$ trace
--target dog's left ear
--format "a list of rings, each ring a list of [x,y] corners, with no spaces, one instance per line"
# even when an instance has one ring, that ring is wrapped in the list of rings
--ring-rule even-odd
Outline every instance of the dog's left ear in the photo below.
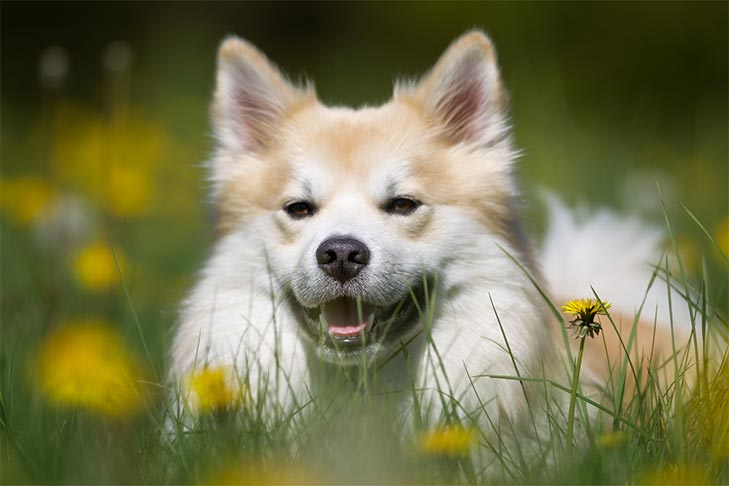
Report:
[[[265,55],[250,43],[235,36],[229,36],[221,45],[218,53],[217,84],[211,115],[216,134],[221,143],[229,148],[252,152],[264,149],[275,135],[280,122],[287,112],[304,100],[315,96],[311,90],[298,87],[289,82],[277,67],[267,59]]]
[[[502,85],[493,44],[485,34],[475,29],[463,35],[453,42],[433,67],[413,90],[405,89],[403,94],[412,93],[423,105],[428,117],[436,123],[454,143],[473,143],[479,145],[491,145],[503,140],[508,133],[507,112],[507,95]],[[398,90],[396,96],[402,93]]]

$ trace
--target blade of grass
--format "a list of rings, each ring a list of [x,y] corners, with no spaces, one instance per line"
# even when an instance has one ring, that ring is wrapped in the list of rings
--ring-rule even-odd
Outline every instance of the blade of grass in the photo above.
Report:
[[[491,293],[489,291],[489,299],[503,338],[505,343],[507,352],[509,355],[516,374],[517,376],[521,376],[518,365],[513,353],[499,315],[496,309]],[[535,419],[526,389],[523,381],[520,381],[519,384],[527,406],[527,408],[534,433],[538,438],[538,433]],[[541,454],[544,455],[540,441],[537,441]]]
[[[496,379],[513,380],[521,380],[539,383],[546,383],[561,391],[567,393],[571,393],[571,389],[552,380],[542,378],[516,377],[505,375],[498,375],[484,374],[482,375],[473,375],[474,378],[479,377],[487,377]],[[642,432],[641,428],[632,422],[621,416],[619,416],[612,410],[589,398],[578,392],[576,397],[599,410],[608,414],[638,432]]]
[[[526,268],[507,250],[497,243],[497,245],[517,267],[521,270],[534,286],[553,314],[559,323],[561,323],[560,328],[565,346],[565,350],[570,366],[574,367],[574,358],[572,355],[569,343],[569,337],[566,329],[566,325],[563,317],[561,313],[552,302],[551,300],[536,280]]]
[[[142,342],[145,353],[152,370],[157,381],[161,381],[161,374],[158,369],[155,362],[152,357],[152,354],[147,343],[143,330],[129,291],[126,279],[121,268],[120,262],[110,236],[107,233],[107,240],[113,256],[114,260],[122,285],[126,300],[132,314],[133,319]]]
[[[729,258],[723,251],[721,247],[712,236],[710,233],[694,214],[681,202],[679,200],[679,203],[685,211],[694,222],[702,231],[707,237],[727,265],[729,265]]]

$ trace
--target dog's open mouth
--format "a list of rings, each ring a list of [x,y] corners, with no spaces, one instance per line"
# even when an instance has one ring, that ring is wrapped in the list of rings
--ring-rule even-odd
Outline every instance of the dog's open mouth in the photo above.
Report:
[[[384,343],[404,338],[412,332],[418,322],[419,310],[423,308],[424,298],[422,289],[418,287],[412,289],[396,302],[386,306],[378,306],[357,298],[349,297],[338,297],[313,308],[298,305],[301,323],[311,338],[325,350],[326,357],[338,362],[347,361],[352,357],[361,356],[362,352],[375,353],[382,348]]]

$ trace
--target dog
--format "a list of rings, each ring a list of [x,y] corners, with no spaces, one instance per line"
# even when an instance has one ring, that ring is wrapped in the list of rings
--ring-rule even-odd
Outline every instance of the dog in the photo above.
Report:
[[[661,232],[608,212],[583,224],[555,199],[549,205],[551,225],[541,252],[535,252],[522,227],[520,194],[514,172],[517,155],[510,130],[508,103],[493,44],[483,32],[474,29],[454,41],[420,81],[396,83],[391,100],[380,106],[356,108],[323,106],[311,85],[292,84],[253,44],[229,36],[219,48],[216,87],[211,113],[217,147],[208,165],[212,196],[217,211],[219,236],[197,282],[185,300],[171,351],[171,374],[182,390],[194,370],[217,366],[229,370],[229,381],[245,385],[250,401],[266,401],[280,408],[302,403],[326,389],[328,382],[318,370],[377,370],[377,389],[399,394],[405,411],[418,399],[431,424],[444,419],[471,419],[495,428],[524,422],[546,382],[569,383],[565,326],[546,296],[553,296],[555,302],[596,295],[611,302],[616,329],[605,326],[606,344],[595,339],[581,375],[584,389],[599,395],[611,371],[607,362],[618,363],[623,352],[615,331],[633,325],[636,312],[644,308],[647,318],[638,319],[638,341],[670,351],[665,323],[670,321],[668,299],[671,295],[675,321],[689,322],[687,304],[680,294],[656,283],[646,294],[653,271],[649,264],[660,262]]]

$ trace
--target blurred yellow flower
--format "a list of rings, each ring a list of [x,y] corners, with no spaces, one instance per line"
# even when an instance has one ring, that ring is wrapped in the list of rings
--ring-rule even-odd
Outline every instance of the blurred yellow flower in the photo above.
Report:
[[[709,380],[705,392],[695,393],[689,403],[687,416],[707,449],[711,452],[712,457],[720,462],[729,461],[729,401],[729,361],[724,361],[716,372]]]
[[[222,411],[230,408],[241,402],[243,398],[242,390],[235,390],[230,383],[231,376],[225,368],[217,367],[207,367],[199,371],[194,372],[188,378],[188,388],[189,392],[188,403],[195,411],[205,413]]]
[[[303,470],[283,464],[264,465],[257,463],[242,463],[238,460],[232,460],[221,468],[208,474],[201,484],[220,485],[281,485],[304,484],[327,484],[331,483],[322,475],[309,470]]]
[[[676,236],[676,244],[684,270],[689,274],[695,274],[700,266],[701,256],[695,240],[683,235]],[[669,262],[670,268],[677,270],[679,268],[677,259],[675,255],[672,244],[668,251],[671,255]]]
[[[106,192],[106,204],[111,213],[117,216],[131,216],[143,214],[148,208],[152,186],[149,175],[143,168],[124,165],[118,165],[109,168]]]
[[[31,224],[49,208],[57,191],[48,181],[32,176],[22,176],[17,178],[3,177],[0,183],[0,203],[3,211],[18,223],[25,225]]]
[[[687,465],[671,464],[647,472],[638,477],[635,483],[643,485],[658,486],[672,485],[673,486],[685,486],[706,485],[710,483],[704,469],[694,465]]]
[[[716,242],[721,249],[725,256],[729,257],[729,216],[727,216],[718,224],[714,237]]]
[[[103,161],[105,150],[105,133],[107,129],[100,115],[79,104],[66,101],[60,101],[56,110],[54,129],[54,142],[51,155],[51,164],[54,175],[65,183],[79,190],[88,196],[94,196],[101,184],[105,165]]]
[[[116,118],[109,122],[96,113],[74,104],[64,103],[58,109],[58,118],[64,122],[57,124],[52,164],[56,177],[73,187],[95,202],[97,206],[117,217],[131,217],[144,214],[149,208],[154,194],[154,179],[156,172],[168,151],[168,137],[162,126],[132,108],[124,116]]]
[[[43,342],[33,365],[35,381],[45,398],[57,404],[91,410],[113,418],[119,418],[135,415],[144,405],[141,384],[143,376],[142,368],[120,337],[109,324],[94,318],[87,318],[68,323],[52,332]]]
[[[83,287],[92,292],[102,292],[118,284],[120,281],[119,271],[117,267],[117,260],[120,268],[125,269],[125,258],[119,249],[115,249],[115,255],[108,243],[100,241],[96,241],[81,249],[75,256],[73,260],[73,273],[77,280]]]
[[[625,433],[617,431],[606,433],[600,436],[596,440],[596,444],[599,448],[604,449],[613,449],[623,445],[627,442],[627,437]]]
[[[420,444],[420,448],[424,453],[432,455],[444,455],[451,456],[466,455],[477,442],[478,438],[477,434],[475,430],[458,425],[451,425],[433,429],[422,436]]]

